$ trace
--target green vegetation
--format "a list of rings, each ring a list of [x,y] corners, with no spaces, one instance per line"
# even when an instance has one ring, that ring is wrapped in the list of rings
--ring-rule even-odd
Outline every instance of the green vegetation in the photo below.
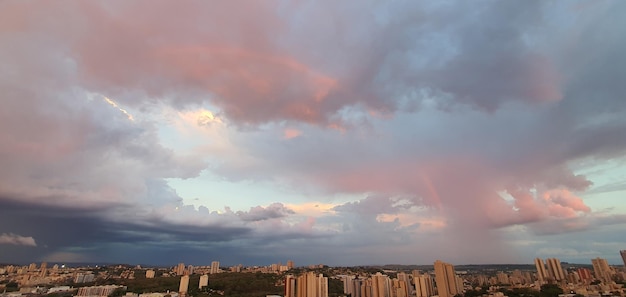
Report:
[[[504,293],[505,296],[512,297],[558,297],[559,294],[563,294],[563,291],[558,285],[552,284],[541,285],[541,290],[537,291],[536,289],[530,288],[501,288],[497,291]],[[479,290],[469,290],[465,292],[464,297],[479,297],[488,294],[487,287],[483,287]]]
[[[479,297],[485,294],[487,294],[487,287],[484,287],[480,290],[467,290],[464,294],[463,296],[468,297]]]
[[[505,296],[512,297],[549,297],[547,296],[540,295],[540,291],[538,291],[532,288],[500,288],[498,291],[503,293]],[[488,291],[488,287],[481,287],[481,290],[468,290],[464,293],[463,297],[478,297],[489,294]]]
[[[343,287],[343,283],[340,279],[328,278],[328,285],[329,297],[334,297],[343,296],[344,294]]]
[[[563,290],[557,285],[553,284],[546,284],[541,286],[541,288],[539,296],[542,297],[558,297],[559,294],[563,294]]]
[[[221,273],[217,274],[209,275],[209,284],[208,288],[198,289],[200,275],[191,275],[189,285],[189,295],[195,297],[221,296],[244,297],[251,297],[271,295],[284,295],[284,286],[282,283],[284,276],[275,274],[259,273]],[[172,277],[159,277],[152,279],[143,278],[115,280],[109,280],[109,283],[127,286],[127,292],[140,293],[157,292],[178,291],[180,282],[180,276]]]
[[[18,284],[19,283],[11,281],[13,282],[8,282],[5,287],[5,288],[7,292],[12,292],[20,290]]]
[[[284,286],[282,283],[284,276],[276,274],[258,273],[224,273],[209,275],[209,286],[210,290],[219,291],[223,291],[224,296],[243,297],[247,297],[273,295],[284,295]],[[210,291],[202,294],[198,294],[197,286],[198,280],[194,281],[190,281],[190,295],[195,297],[212,296],[217,295]]]
[[[177,292],[179,288],[180,281],[180,277],[158,277],[160,278],[148,279],[144,278],[136,279],[128,279],[108,280],[109,283],[114,284],[118,284],[122,285],[127,286],[127,292],[140,293],[159,292],[163,292],[172,291]],[[196,285],[200,276],[192,276],[190,280],[191,285],[191,279],[195,279]]]
[[[529,288],[515,288],[511,289],[500,289],[499,291],[505,293],[503,294],[509,297],[538,297],[540,296],[540,292],[535,289]]]

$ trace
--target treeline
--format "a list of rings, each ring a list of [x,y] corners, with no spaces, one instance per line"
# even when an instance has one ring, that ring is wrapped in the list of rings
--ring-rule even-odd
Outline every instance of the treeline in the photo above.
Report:
[[[198,289],[200,275],[191,275],[189,283],[188,294],[194,297],[218,296],[247,297],[273,295],[284,295],[284,285],[280,282],[285,278],[281,275],[262,273],[233,273],[227,272],[223,273],[209,275],[209,283],[208,288]],[[126,286],[128,292],[138,293],[161,292],[178,292],[181,276],[174,276],[172,277],[159,277],[151,279],[142,278],[134,279],[127,279],[112,281],[108,282]]]
[[[559,294],[563,294],[563,290],[557,285],[551,284],[542,285],[540,290],[529,288],[500,288],[498,291],[509,297],[558,297]],[[479,297],[484,295],[488,295],[487,287],[483,287],[482,289],[478,290],[467,290],[463,296],[466,297]]]

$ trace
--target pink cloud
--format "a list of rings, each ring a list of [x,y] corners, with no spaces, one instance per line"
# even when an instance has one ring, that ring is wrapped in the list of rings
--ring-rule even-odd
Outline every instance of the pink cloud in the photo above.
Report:
[[[549,201],[554,204],[573,210],[571,211],[589,213],[591,210],[589,206],[587,206],[581,198],[574,195],[573,193],[566,189],[553,189],[543,193],[544,200]]]
[[[302,131],[292,128],[288,128],[284,130],[283,137],[286,139],[290,139],[298,137],[302,134]]]

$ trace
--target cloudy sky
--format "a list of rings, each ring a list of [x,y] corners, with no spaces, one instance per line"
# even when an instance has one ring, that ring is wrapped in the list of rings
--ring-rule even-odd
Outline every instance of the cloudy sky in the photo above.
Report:
[[[502,263],[531,263],[535,257],[557,257],[564,261],[588,264],[596,256],[619,264],[619,249],[626,249],[626,34],[625,1],[277,1],[191,1],[183,3],[162,1],[1,1],[0,11],[0,262],[115,262],[154,264],[192,263],[266,264],[293,259],[297,265],[320,263],[331,265],[399,264],[430,264],[438,259],[457,264]]]

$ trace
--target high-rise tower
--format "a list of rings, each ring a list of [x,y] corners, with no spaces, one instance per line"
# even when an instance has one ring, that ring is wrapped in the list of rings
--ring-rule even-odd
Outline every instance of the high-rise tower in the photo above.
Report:
[[[548,267],[548,272],[549,276],[552,280],[559,281],[563,280],[565,279],[565,275],[564,273],[559,259],[555,258],[549,258],[545,260]]]
[[[189,276],[187,275],[185,275],[181,277],[179,288],[179,296],[183,297],[187,296],[189,281]]]
[[[200,277],[199,282],[199,289],[203,289],[201,288],[208,286],[209,281],[208,276],[207,274],[204,274]]]
[[[286,297],[292,297],[295,291],[295,296],[298,297],[328,297],[328,278],[320,274],[317,277],[313,272],[309,272],[299,276],[294,283],[293,276],[287,276],[286,281],[286,291],[285,293]],[[296,289],[294,291],[294,284]]]
[[[176,268],[175,273],[176,271],[176,275],[180,276],[184,274],[185,270],[185,264],[183,263],[179,263]]]
[[[420,275],[414,276],[414,279],[416,294],[417,297],[429,297],[435,295],[431,277],[427,274],[422,274]]]
[[[596,279],[601,280],[607,282],[611,281],[612,276],[612,272],[610,268],[606,259],[598,258],[592,260],[591,259],[594,272]]]
[[[540,282],[544,282],[547,280],[548,276],[543,260],[539,258],[535,258],[535,263],[537,271],[537,277]]]
[[[453,265],[437,260],[434,264],[436,287],[437,287],[438,295],[441,297],[452,297],[460,293],[460,289],[459,289],[457,284],[456,275]]]

